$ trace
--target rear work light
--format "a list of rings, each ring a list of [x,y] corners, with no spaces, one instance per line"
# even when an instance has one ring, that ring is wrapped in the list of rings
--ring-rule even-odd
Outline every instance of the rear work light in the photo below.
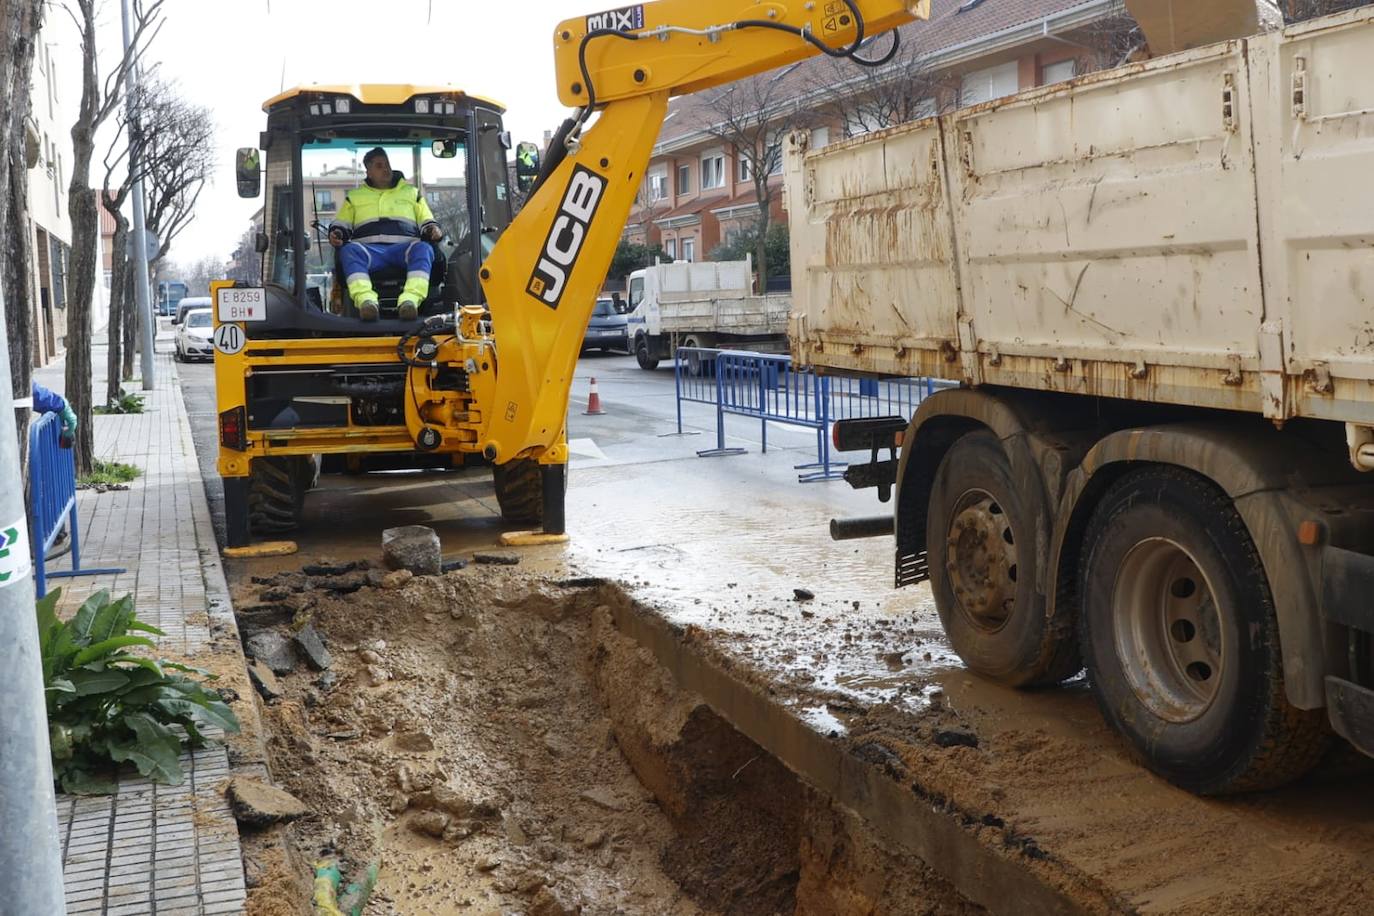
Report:
[[[221,412],[219,416],[220,443],[223,447],[246,452],[247,444],[246,421],[246,409],[243,405]]]

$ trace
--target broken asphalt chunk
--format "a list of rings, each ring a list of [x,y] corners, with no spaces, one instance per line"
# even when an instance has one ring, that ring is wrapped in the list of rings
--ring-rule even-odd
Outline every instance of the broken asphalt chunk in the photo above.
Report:
[[[406,569],[417,575],[436,575],[440,573],[442,561],[439,537],[433,529],[425,526],[412,525],[385,529],[382,535],[383,558],[387,567],[391,569]]]
[[[234,817],[241,823],[251,827],[263,827],[278,823],[294,820],[308,813],[306,805],[289,793],[263,782],[245,777],[237,776],[231,779],[226,791]]]
[[[308,624],[293,636],[295,643],[307,664],[316,671],[322,671],[330,667],[332,659],[320,635],[311,624]]]

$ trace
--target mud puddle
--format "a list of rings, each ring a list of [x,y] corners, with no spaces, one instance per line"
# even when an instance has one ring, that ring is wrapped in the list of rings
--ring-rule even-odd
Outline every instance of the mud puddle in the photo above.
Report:
[[[616,629],[612,611],[630,600],[614,585],[556,579],[517,568],[476,567],[398,582],[357,571],[349,593],[315,587],[306,576],[287,572],[238,591],[234,601],[246,639],[265,630],[286,634],[308,621],[323,638],[333,658],[323,673],[301,666],[277,679],[278,696],[262,705],[274,780],[307,804],[311,813],[288,828],[298,858],[291,876],[260,866],[248,901],[251,914],[309,912],[301,872],[318,856],[337,856],[347,876],[378,862],[380,879],[366,914],[521,913],[542,916],[571,913],[724,914],[977,913],[921,862],[875,839],[864,822],[811,789],[768,753],[725,723],[696,695],[684,692],[648,651]]]

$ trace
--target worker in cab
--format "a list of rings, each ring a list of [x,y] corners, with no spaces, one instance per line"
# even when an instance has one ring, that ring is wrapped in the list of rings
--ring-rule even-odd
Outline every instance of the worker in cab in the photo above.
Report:
[[[365,184],[350,191],[331,226],[329,236],[331,245],[339,249],[347,289],[363,321],[376,321],[379,316],[378,298],[371,279],[371,271],[387,267],[405,266],[407,279],[398,300],[398,317],[404,320],[414,320],[428,293],[434,251],[429,242],[438,242],[444,234],[419,190],[391,168],[386,151],[378,146],[366,153],[363,160],[366,173]]]

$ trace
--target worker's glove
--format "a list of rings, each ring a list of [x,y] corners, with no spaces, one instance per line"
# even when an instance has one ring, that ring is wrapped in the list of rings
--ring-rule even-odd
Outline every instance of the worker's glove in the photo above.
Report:
[[[429,241],[433,242],[437,242],[442,239],[444,234],[442,228],[437,224],[429,224],[424,231],[424,238]]]
[[[74,439],[78,424],[76,415],[69,404],[65,404],[60,412],[61,424],[60,442],[64,448],[69,448]]]
[[[343,245],[346,240],[345,234],[342,229],[334,228],[329,231],[329,241],[332,246],[337,248]]]

